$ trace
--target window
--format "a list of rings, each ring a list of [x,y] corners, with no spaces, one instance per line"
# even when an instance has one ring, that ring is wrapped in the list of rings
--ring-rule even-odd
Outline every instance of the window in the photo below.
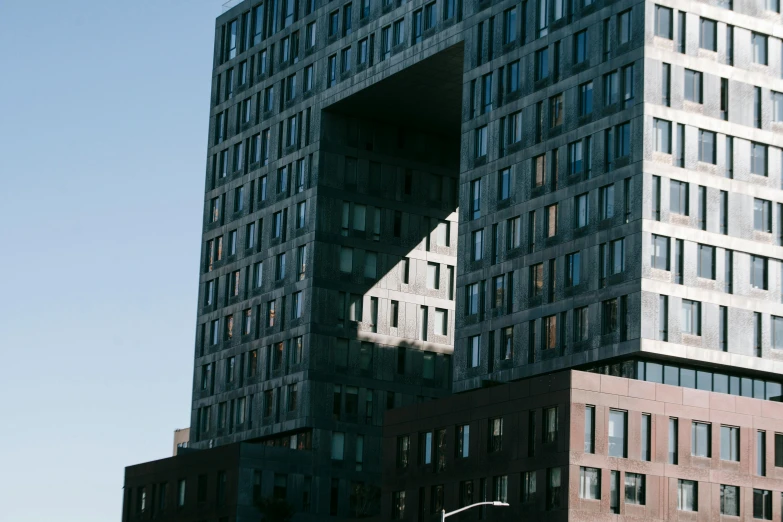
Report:
[[[753,63],[763,65],[767,65],[767,36],[753,31],[751,34],[752,58]]]
[[[670,180],[670,208],[673,213],[684,215],[689,215],[689,204],[688,206],[689,190],[688,183],[676,180]]]
[[[557,204],[546,206],[545,211],[545,229],[547,238],[554,237],[557,233]]]
[[[179,479],[177,487],[177,506],[182,508],[185,504],[186,492],[186,479]]]
[[[714,280],[716,276],[715,271],[715,247],[712,246],[699,244],[698,247],[698,262],[697,273],[698,277]]]
[[[602,334],[605,335],[612,334],[616,332],[618,328],[618,304],[617,299],[610,299],[602,302]]]
[[[505,168],[500,171],[498,175],[498,199],[501,201],[508,199],[510,197],[511,177],[511,172],[510,168]]]
[[[767,160],[767,145],[753,142],[751,144],[751,173],[757,175],[766,176],[768,175]]]
[[[720,485],[720,514],[724,515],[739,516],[739,486]]]
[[[399,45],[403,43],[405,34],[404,19],[400,19],[395,21],[393,25],[393,45]]]
[[[410,437],[407,435],[397,437],[397,449],[396,458],[397,468],[402,469],[407,469],[409,461],[410,443]]]
[[[424,5],[424,30],[426,31],[434,27],[435,27],[437,19],[436,8],[436,2],[432,2]]]
[[[537,30],[539,38],[548,35],[549,10],[549,0],[538,0],[538,11]]]
[[[391,516],[392,520],[400,520],[404,519],[405,515],[405,491],[397,491],[392,493],[392,514]]]
[[[497,476],[493,478],[493,496],[492,500],[505,503],[508,499],[507,495],[507,491],[508,479],[507,474],[502,476]]]
[[[772,94],[773,109],[772,114],[772,120],[775,122],[783,122],[783,93],[773,91]]]
[[[492,110],[492,73],[482,76],[481,81],[481,103],[480,107],[482,115]]]
[[[574,252],[576,253],[567,254],[565,259],[566,279],[565,283],[567,287],[571,287],[578,286],[581,281],[581,252]]]
[[[588,47],[587,30],[583,30],[578,32],[574,35],[574,63],[579,64],[583,63],[587,58]]]
[[[574,175],[581,174],[584,168],[583,161],[583,141],[577,141],[569,144],[568,147],[568,175]]]
[[[753,489],[753,518],[755,519],[772,520],[772,492],[768,490]]]
[[[768,284],[767,274],[768,260],[766,257],[751,255],[750,257],[751,287],[764,290],[768,289],[767,282]]]
[[[344,433],[338,432],[332,432],[331,459],[334,460],[343,460],[344,456]]]
[[[351,47],[347,47],[341,51],[341,73],[345,73],[349,71],[351,67]]]
[[[509,64],[508,68],[507,77],[507,91],[510,95],[510,93],[518,92],[520,84],[520,64],[519,59]]]
[[[772,346],[776,349],[783,349],[783,317],[771,316],[772,326],[771,330],[772,339]],[[783,434],[780,439],[781,444],[780,448],[781,466],[783,466]],[[777,443],[777,435],[776,438],[776,450],[778,446]]]
[[[588,213],[588,193],[577,195],[574,199],[575,228],[579,228],[587,226],[589,214]]]
[[[592,113],[593,84],[593,82],[587,82],[579,85],[579,116],[586,116]]]
[[[580,467],[580,478],[579,497],[583,499],[598,500],[601,498],[600,493],[600,470],[596,468],[584,467]]]
[[[552,407],[543,409],[544,430],[542,439],[543,443],[551,443],[557,441],[558,429],[558,411],[557,407]]]
[[[651,267],[662,270],[670,270],[669,243],[669,237],[653,234],[652,237],[652,252]]]
[[[698,155],[698,160],[705,163],[716,164],[716,134],[713,132],[700,129],[699,132]]]
[[[703,72],[688,69],[685,69],[684,76],[684,98],[688,101],[701,104],[702,102],[702,82]]]
[[[595,406],[590,405],[586,405],[585,410],[584,433],[584,453],[595,453]]]
[[[472,255],[472,261],[479,261],[483,259],[483,229],[479,229],[471,233]]]
[[[489,419],[488,452],[491,453],[497,452],[502,450],[503,422],[503,418],[493,418]]]
[[[698,511],[698,483],[695,481],[678,479],[677,510],[688,511]]]
[[[480,334],[475,336],[469,337],[468,342],[468,363],[470,368],[475,368],[479,366],[480,362]]]
[[[713,20],[701,18],[700,21],[699,44],[700,48],[712,51],[717,51],[717,23]]]
[[[327,70],[327,88],[335,85],[337,78],[337,55],[333,55],[328,57]]]
[[[419,465],[428,465],[432,464],[433,431],[419,433]]]
[[[631,23],[631,9],[623,12],[618,15],[618,44],[621,45],[630,41],[632,28]]]
[[[700,422],[692,422],[692,440],[691,453],[693,456],[711,458],[711,424]]]
[[[672,40],[673,37],[672,24],[672,9],[665,6],[655,5],[655,36],[656,36]]]
[[[478,219],[481,215],[481,178],[471,181],[470,186],[470,219]]]
[[[443,19],[448,20],[454,17],[456,9],[456,0],[444,0],[443,13]]]
[[[549,468],[547,471],[546,510],[552,510],[559,509],[561,504],[560,498],[561,496],[561,468]]]
[[[550,98],[550,129],[563,124],[564,116],[563,98],[563,94],[561,93]]]
[[[754,87],[754,104],[753,102],[754,110],[754,119],[753,126],[757,128],[762,128],[762,92],[760,87]]]
[[[469,456],[470,434],[470,426],[466,424],[464,425],[457,426],[456,431],[456,456],[459,458],[465,458]]]
[[[539,81],[545,78],[549,75],[548,64],[548,48],[543,48],[535,51],[535,66],[534,77],[535,81]]]
[[[377,253],[368,251],[365,254],[364,277],[366,278],[375,279],[377,276]]]
[[[368,38],[363,38],[365,39],[360,40],[358,44],[358,49],[357,64],[362,65],[368,63],[369,55]]]
[[[626,438],[627,432],[627,412],[616,410],[610,410],[609,419],[609,429],[608,433],[609,441],[609,456],[627,458]]]
[[[671,145],[671,123],[670,121],[654,118],[654,151],[671,154],[672,150]]]
[[[754,230],[769,233],[772,233],[772,223],[771,218],[772,214],[771,209],[771,201],[754,198]]]
[[[734,461],[739,461],[739,437],[740,435],[738,427],[725,426],[721,426],[720,430],[720,456],[721,460]]]
[[[507,44],[515,41],[517,37],[516,31],[517,27],[516,19],[517,15],[516,7],[506,10],[503,14],[503,44]]]
[[[701,302],[684,299],[682,301],[682,332],[690,335],[701,336]]]
[[[534,471],[522,472],[521,483],[521,502],[525,503],[533,501],[535,499],[536,487],[536,472]]]
[[[625,475],[625,502],[630,504],[645,505],[645,475],[641,474],[626,472]]]
[[[614,184],[608,185],[599,188],[599,201],[600,219],[603,220],[614,218]]]
[[[668,439],[668,463],[674,465],[678,464],[678,419],[674,418],[669,418]]]
[[[619,97],[619,74],[617,70],[604,75],[604,105],[608,106],[617,102]]]
[[[586,341],[589,336],[588,307],[584,306],[574,310],[574,341],[577,342]]]
[[[353,269],[353,249],[346,247],[340,247],[340,271],[344,273],[351,273]]]
[[[479,300],[479,296],[478,283],[474,283],[466,285],[466,315],[472,315],[478,313]]]
[[[475,157],[477,158],[481,158],[486,156],[487,152],[487,126],[482,126],[475,130],[475,145],[474,143]]]

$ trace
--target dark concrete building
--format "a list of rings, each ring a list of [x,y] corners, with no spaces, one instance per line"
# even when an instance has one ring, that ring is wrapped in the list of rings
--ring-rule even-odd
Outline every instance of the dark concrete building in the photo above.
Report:
[[[190,447],[198,451],[240,443],[285,446],[301,453],[309,466],[278,470],[289,481],[313,484],[309,503],[292,487],[286,490],[301,520],[356,516],[355,492],[377,491],[382,475],[382,427],[385,411],[498,384],[573,368],[732,395],[779,401],[783,366],[783,175],[783,45],[779,2],[700,0],[246,0],[231,3],[216,23],[196,337]]]

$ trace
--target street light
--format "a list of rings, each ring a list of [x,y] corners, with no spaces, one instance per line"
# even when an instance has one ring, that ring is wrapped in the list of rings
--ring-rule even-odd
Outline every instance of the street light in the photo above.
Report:
[[[486,505],[490,505],[498,507],[509,507],[508,503],[497,501],[490,502],[481,502],[470,505],[456,510],[448,513],[445,512],[445,510],[441,510],[441,522],[444,522],[446,518],[450,516],[469,509],[477,506]]]

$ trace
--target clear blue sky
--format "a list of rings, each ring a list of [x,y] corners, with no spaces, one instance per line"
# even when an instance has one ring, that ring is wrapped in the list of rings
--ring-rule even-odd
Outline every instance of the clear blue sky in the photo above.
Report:
[[[124,466],[170,456],[173,429],[189,425],[199,254],[214,25],[223,0],[0,0],[0,274],[0,522],[120,521]]]

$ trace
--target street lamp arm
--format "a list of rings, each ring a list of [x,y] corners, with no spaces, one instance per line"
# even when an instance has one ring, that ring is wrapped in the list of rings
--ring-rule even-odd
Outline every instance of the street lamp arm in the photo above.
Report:
[[[486,502],[481,502],[470,505],[445,514],[445,510],[443,510],[441,514],[441,521],[450,516],[472,508],[483,505],[490,505],[503,507],[507,507],[510,505],[507,503],[496,501],[490,501]]]

